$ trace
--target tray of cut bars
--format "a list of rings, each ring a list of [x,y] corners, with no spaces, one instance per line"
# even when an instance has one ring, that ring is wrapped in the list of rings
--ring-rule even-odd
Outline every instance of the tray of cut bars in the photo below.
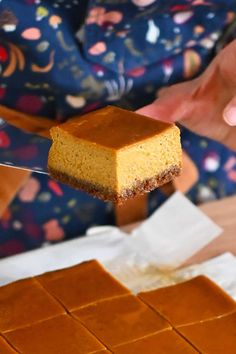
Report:
[[[96,260],[82,263],[72,267],[13,282],[0,288],[0,353],[45,354],[106,354],[110,353],[121,354],[190,354],[198,353],[213,354],[236,354],[236,302],[213,282],[203,275],[178,284],[134,295],[103,268]]]

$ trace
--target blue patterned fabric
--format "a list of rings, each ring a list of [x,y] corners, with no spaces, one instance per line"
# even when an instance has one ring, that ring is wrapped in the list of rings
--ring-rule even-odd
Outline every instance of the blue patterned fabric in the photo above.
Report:
[[[236,13],[236,0],[208,0],[92,0],[88,1],[70,0],[1,0],[0,8],[0,104],[19,111],[61,122],[74,115],[82,114],[106,105],[111,104],[135,110],[154,100],[159,89],[164,86],[190,79],[203,71],[213,57],[216,44],[235,17]],[[13,201],[0,220],[0,257],[37,247],[49,242],[53,242],[83,234],[89,226],[97,224],[113,223],[112,206],[53,181],[45,175],[33,173]],[[200,180],[189,193],[189,197],[196,202],[222,197],[236,192],[236,154],[217,143],[182,130],[183,147],[195,161],[200,173]],[[0,120],[0,163],[41,169],[46,164],[49,141],[13,127]],[[150,194],[150,213],[165,199],[158,190]]]

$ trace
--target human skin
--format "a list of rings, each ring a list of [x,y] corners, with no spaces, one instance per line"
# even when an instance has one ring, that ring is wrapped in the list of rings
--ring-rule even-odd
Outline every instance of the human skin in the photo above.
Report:
[[[236,151],[236,40],[234,40],[218,54],[203,73],[195,79],[183,83],[179,83],[159,91],[158,98],[151,104],[141,108],[137,112],[165,122],[177,122],[194,132],[198,134],[215,140],[223,144]]]

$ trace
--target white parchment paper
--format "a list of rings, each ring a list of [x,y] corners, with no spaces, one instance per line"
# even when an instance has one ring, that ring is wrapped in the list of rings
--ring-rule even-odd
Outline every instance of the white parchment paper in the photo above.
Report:
[[[192,277],[197,274],[205,274],[214,280],[233,296],[236,298],[236,259],[232,254],[227,254],[199,265],[195,265],[181,270],[176,270],[182,263],[218,236],[222,230],[186,198],[181,194],[177,192],[148,219],[133,231],[131,235],[126,234],[115,227],[100,227],[89,230],[87,236],[30,252],[0,260],[0,285],[49,271],[66,267],[91,259],[98,259],[112,273],[135,293],[139,291],[175,283]]]
[[[148,254],[149,260],[154,262],[160,268],[165,270],[169,269],[173,269],[179,266],[186,260],[202,248],[220,234],[222,230],[205,215],[200,209],[196,207],[186,198],[181,193],[177,192],[147,220],[138,228],[132,232],[136,244],[139,249],[147,250]]]

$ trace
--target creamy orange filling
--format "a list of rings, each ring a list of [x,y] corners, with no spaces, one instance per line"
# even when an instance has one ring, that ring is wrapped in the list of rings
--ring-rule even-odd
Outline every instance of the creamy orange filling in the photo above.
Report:
[[[119,149],[105,147],[99,144],[77,138],[59,127],[52,129],[52,137],[54,142],[50,151],[48,163],[50,168],[74,178],[115,192],[121,194],[123,190],[131,189],[139,182],[155,177],[162,174],[173,167],[181,167],[181,150],[179,129],[175,126],[170,126],[161,133],[137,143],[132,144]]]

